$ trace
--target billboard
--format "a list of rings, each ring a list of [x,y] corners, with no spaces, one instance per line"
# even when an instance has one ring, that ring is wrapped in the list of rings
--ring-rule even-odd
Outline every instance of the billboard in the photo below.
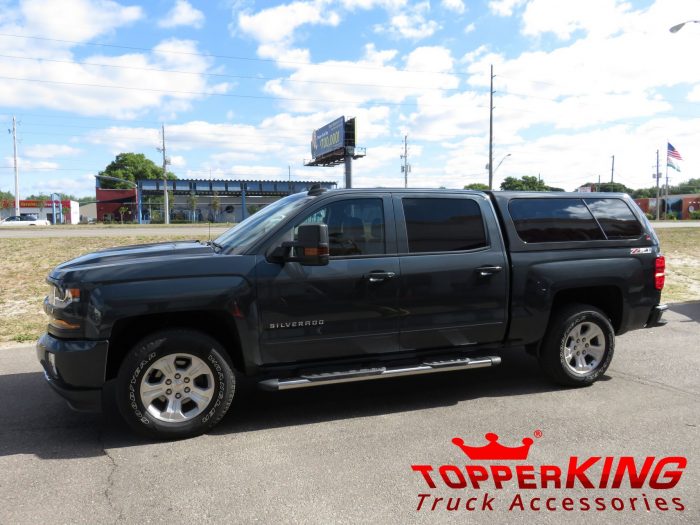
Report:
[[[313,131],[311,143],[311,154],[314,159],[336,150],[343,148],[345,145],[345,118],[343,116],[318,129]]]

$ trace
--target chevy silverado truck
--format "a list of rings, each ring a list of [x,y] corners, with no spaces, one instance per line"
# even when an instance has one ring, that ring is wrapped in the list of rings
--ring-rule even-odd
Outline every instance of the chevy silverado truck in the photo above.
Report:
[[[100,410],[105,383],[115,381],[116,402],[123,417],[136,430],[156,438],[183,438],[207,432],[225,415],[233,399],[237,378],[248,375],[266,389],[277,390],[496,366],[509,354],[503,349],[524,349],[538,359],[545,374],[557,383],[573,387],[590,385],[604,374],[614,355],[615,336],[635,329],[663,324],[661,298],[666,266],[654,230],[632,200],[622,193],[545,193],[370,189],[324,190],[313,186],[310,191],[283,197],[211,241],[170,242],[114,248],[85,255],[57,266],[48,276],[49,292],[43,306],[49,317],[48,332],[37,342],[37,354],[49,384],[77,410]]]

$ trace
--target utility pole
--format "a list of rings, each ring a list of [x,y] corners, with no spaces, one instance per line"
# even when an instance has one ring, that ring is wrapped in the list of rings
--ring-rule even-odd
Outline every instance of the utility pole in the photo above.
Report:
[[[659,167],[659,151],[657,148],[656,157],[656,170],[655,174],[656,184],[656,220],[658,221],[660,218],[660,201],[659,203],[660,193],[659,180],[660,176]]]
[[[166,155],[165,134],[164,124],[162,124],[162,148],[158,149],[162,151],[163,162],[163,166],[164,196],[164,224],[170,224],[169,211],[169,198],[168,193],[167,170],[167,165],[168,163]]]
[[[15,215],[20,216],[19,191],[18,163],[17,152],[16,129],[16,119],[13,115],[12,122],[12,131],[14,158],[14,172],[15,194]]]
[[[494,77],[493,70],[493,65],[491,65],[490,70],[490,100],[489,107],[490,111],[489,116],[489,160],[488,164],[489,170],[489,190],[492,190],[493,182],[493,113],[493,96],[494,92],[493,87],[493,81]]]
[[[598,184],[596,188],[596,192],[598,192],[600,191],[601,181],[601,176],[599,173],[598,178]]]
[[[615,157],[616,156],[612,155],[612,159],[611,176],[611,191],[614,191],[614,173]]]
[[[291,167],[288,163],[288,177],[290,183],[291,181]]]
[[[407,140],[407,135],[405,135],[404,140],[404,154],[400,156],[404,161],[403,165],[401,169],[404,174],[405,182],[405,188],[409,187],[408,186],[408,174],[411,168],[407,161],[408,157]]]

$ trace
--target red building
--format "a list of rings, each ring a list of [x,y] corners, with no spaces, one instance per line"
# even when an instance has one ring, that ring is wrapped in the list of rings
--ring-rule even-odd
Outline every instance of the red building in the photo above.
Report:
[[[136,189],[108,189],[96,188],[96,206],[97,220],[101,222],[116,222],[121,221],[122,217],[119,210],[123,207],[127,208],[123,215],[123,222],[138,222],[137,211]]]
[[[660,215],[663,216],[666,212],[674,214],[679,219],[686,220],[691,219],[691,213],[700,211],[700,194],[694,194],[690,195],[668,195],[668,201],[665,196],[660,197]],[[637,204],[643,212],[656,215],[656,198],[642,198],[640,199],[634,199]]]

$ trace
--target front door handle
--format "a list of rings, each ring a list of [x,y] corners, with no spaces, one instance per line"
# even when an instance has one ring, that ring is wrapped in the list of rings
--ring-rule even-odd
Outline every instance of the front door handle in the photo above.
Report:
[[[479,275],[483,277],[489,276],[499,272],[503,270],[503,266],[492,266],[482,266],[475,269],[475,271],[479,272]]]
[[[373,271],[364,277],[370,281],[370,283],[374,283],[383,282],[394,278],[397,275],[393,272],[377,271]]]

